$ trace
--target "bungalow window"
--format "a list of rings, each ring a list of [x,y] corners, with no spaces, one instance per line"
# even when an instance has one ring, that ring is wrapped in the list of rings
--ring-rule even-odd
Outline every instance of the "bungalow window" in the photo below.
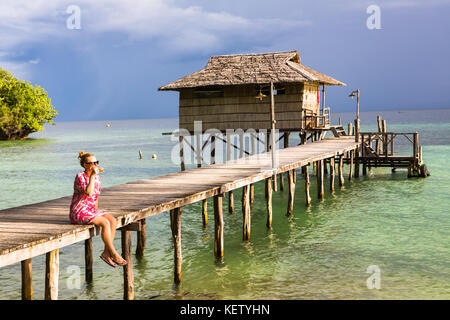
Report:
[[[222,87],[216,86],[212,86],[210,87],[205,87],[197,88],[194,92],[195,97],[198,98],[217,98],[224,97],[224,91]]]
[[[280,95],[285,94],[285,88],[283,87],[275,87],[274,93],[274,97],[276,95]],[[263,87],[261,91],[261,93],[267,96],[270,96],[270,86],[268,87]],[[257,94],[259,94],[259,88],[257,91]]]

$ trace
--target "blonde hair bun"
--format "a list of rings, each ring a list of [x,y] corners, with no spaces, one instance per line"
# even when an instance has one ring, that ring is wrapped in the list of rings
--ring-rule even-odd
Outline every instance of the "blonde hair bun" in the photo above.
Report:
[[[83,165],[86,161],[88,157],[89,157],[94,155],[90,153],[85,153],[84,151],[80,151],[78,157],[79,161],[80,159],[80,164],[83,168]]]

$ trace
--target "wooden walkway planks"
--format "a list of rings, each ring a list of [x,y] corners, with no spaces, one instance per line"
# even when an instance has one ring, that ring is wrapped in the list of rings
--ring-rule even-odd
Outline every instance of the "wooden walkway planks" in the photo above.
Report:
[[[293,169],[307,165],[312,162],[336,156],[355,149],[359,144],[354,141],[354,137],[339,137],[278,150],[278,165],[273,169],[271,153],[265,153],[213,165],[131,182],[102,189],[102,193],[99,199],[99,208],[118,218],[118,228],[146,217],[170,210],[230,191]],[[98,235],[100,230],[92,225],[71,225],[68,216],[71,196],[13,208],[0,210],[0,267],[15,263]]]

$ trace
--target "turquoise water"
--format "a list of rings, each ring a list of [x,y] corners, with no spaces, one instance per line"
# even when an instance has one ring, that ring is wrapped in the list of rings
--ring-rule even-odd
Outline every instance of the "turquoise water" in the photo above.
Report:
[[[251,241],[242,242],[242,219],[239,189],[235,193],[235,213],[230,216],[224,199],[225,245],[223,262],[216,261],[213,252],[214,225],[211,200],[208,204],[210,225],[202,229],[201,202],[183,207],[182,224],[183,284],[178,288],[173,287],[173,249],[168,213],[147,218],[147,244],[145,258],[134,261],[135,299],[437,299],[450,299],[450,263],[449,172],[447,164],[450,153],[450,109],[419,111],[361,112],[362,131],[376,130],[376,114],[387,120],[388,131],[419,132],[423,151],[423,159],[432,175],[427,179],[407,178],[404,169],[393,173],[387,168],[373,169],[370,174],[348,182],[341,189],[336,182],[335,194],[330,194],[327,180],[325,201],[317,201],[315,177],[311,177],[312,206],[307,208],[304,203],[304,179],[298,174],[295,198],[294,216],[285,217],[287,205],[287,189],[273,194],[273,230],[266,229],[266,212],[263,181],[255,185],[255,202],[252,208]],[[60,122],[30,136],[28,140],[16,142],[0,142],[0,209],[71,195],[75,173],[81,170],[76,158],[80,149],[95,153],[106,171],[102,176],[103,187],[178,171],[180,166],[170,160],[174,142],[160,133],[171,131],[177,127],[177,119],[149,119],[143,120],[76,122]],[[102,240],[97,236],[94,240],[94,280],[91,286],[84,283],[84,244],[80,243],[60,249],[59,299],[122,299],[122,268],[112,269],[96,257],[102,252]],[[21,299],[20,264],[0,268],[0,299]],[[34,298],[42,300],[44,293],[44,255],[32,259]],[[369,266],[379,266],[382,289],[369,289],[366,282],[370,274],[365,272]],[[351,113],[332,114],[334,124],[340,116],[344,124],[352,120]],[[407,152],[409,147],[405,141],[398,150]],[[114,243],[120,249],[120,233]],[[143,152],[143,159],[139,161],[138,150]],[[291,145],[299,139],[293,135]]]

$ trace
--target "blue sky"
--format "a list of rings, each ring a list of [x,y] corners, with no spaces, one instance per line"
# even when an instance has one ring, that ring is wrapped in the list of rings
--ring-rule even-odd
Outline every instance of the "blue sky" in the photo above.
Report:
[[[178,92],[157,92],[158,87],[203,68],[211,55],[299,50],[302,63],[346,83],[347,87],[327,87],[326,103],[335,111],[353,111],[355,103],[348,96],[349,92],[357,88],[361,89],[361,110],[374,110],[436,108],[450,107],[450,43],[447,38],[450,31],[450,1],[436,0],[423,1],[409,0],[352,1],[344,0],[305,1],[283,0],[272,1],[240,0],[215,1],[211,0],[70,0],[0,0],[0,66],[12,72],[18,77],[40,85],[47,90],[59,114],[57,121],[100,120],[177,117],[178,111]],[[368,18],[367,7],[375,4],[380,8],[381,28],[370,30],[366,24]],[[80,7],[80,29],[67,29],[66,20],[72,15],[66,11],[71,4]]]

